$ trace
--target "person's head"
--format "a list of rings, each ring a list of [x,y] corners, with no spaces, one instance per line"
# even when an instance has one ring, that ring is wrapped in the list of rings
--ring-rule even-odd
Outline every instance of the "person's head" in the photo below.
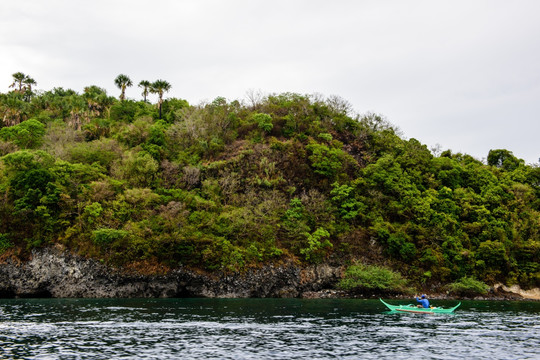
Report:
[[[425,299],[426,297],[426,295],[424,294],[420,296],[422,297],[420,298]]]

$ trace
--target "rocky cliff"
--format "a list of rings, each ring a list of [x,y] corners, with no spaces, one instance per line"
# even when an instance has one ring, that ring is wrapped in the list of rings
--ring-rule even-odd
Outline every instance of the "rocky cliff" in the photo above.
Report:
[[[83,258],[64,251],[53,249],[41,249],[32,251],[31,259],[26,262],[19,262],[12,259],[7,259],[0,263],[0,297],[73,297],[94,298],[123,297],[298,297],[330,287],[340,278],[341,269],[324,265],[302,268],[292,263],[281,265],[268,265],[259,269],[253,269],[241,274],[218,274],[210,275],[197,273],[188,269],[178,268],[165,275],[157,276],[141,275],[123,272],[106,266],[95,260]]]

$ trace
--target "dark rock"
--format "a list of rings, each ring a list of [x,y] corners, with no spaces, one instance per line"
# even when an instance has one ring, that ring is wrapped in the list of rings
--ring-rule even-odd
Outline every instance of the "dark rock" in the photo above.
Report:
[[[30,260],[22,263],[9,259],[0,264],[0,297],[65,297],[72,298],[79,297],[86,298],[159,297],[220,297],[224,298],[269,297],[301,297],[304,292],[315,292],[332,287],[340,278],[341,268],[321,265],[302,268],[292,262],[281,265],[270,264],[258,269],[252,269],[243,273],[225,274],[202,274],[180,267],[165,275],[153,276],[127,273],[106,266],[96,260],[83,258],[57,249],[33,250]]]

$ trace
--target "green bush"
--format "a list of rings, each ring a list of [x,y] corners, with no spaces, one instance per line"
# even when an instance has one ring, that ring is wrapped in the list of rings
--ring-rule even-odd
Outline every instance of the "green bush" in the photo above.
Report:
[[[343,277],[337,286],[344,290],[360,292],[389,293],[395,292],[399,293],[408,292],[406,286],[407,280],[403,278],[400,274],[389,269],[383,267],[372,265],[356,264],[347,268]]]
[[[8,238],[5,234],[0,234],[0,254],[4,253],[7,249],[13,246],[9,239]]]
[[[227,239],[221,238],[214,238],[210,245],[204,250],[201,253],[206,268],[210,270],[231,271],[237,271],[245,266],[245,250],[232,244]]]
[[[110,117],[112,120],[119,121],[129,122],[133,121],[137,112],[139,108],[136,102],[128,100],[117,102],[111,106],[110,111]]]
[[[312,234],[307,234],[307,247],[300,250],[300,254],[304,255],[306,261],[313,263],[320,263],[327,253],[327,249],[333,247],[332,243],[327,239],[330,235],[328,231],[323,228],[319,228]]]
[[[331,142],[333,139],[332,135],[328,133],[319,133],[317,137],[327,142]]]
[[[258,113],[253,115],[253,119],[257,124],[260,129],[268,133],[272,130],[273,127],[272,118],[270,115],[262,113]]]
[[[70,163],[75,163],[92,164],[97,163],[106,168],[111,168],[113,161],[121,156],[121,151],[117,142],[113,140],[104,138],[99,140],[95,140],[90,142],[76,143],[68,147],[69,159]]]
[[[83,133],[86,140],[88,141],[100,139],[102,137],[108,137],[110,133],[111,121],[108,119],[97,118],[92,120],[88,123],[82,126]]]
[[[45,125],[34,119],[30,119],[10,127],[5,127],[0,129],[0,139],[7,141],[11,141],[18,146],[22,148],[35,148],[41,144],[46,131],[45,130]]]
[[[417,250],[415,246],[412,242],[409,242],[405,234],[400,232],[393,234],[391,234],[387,240],[387,251],[389,255],[394,256],[405,261],[410,261],[416,256]]]
[[[314,169],[315,173],[325,176],[329,178],[333,178],[343,166],[345,154],[343,150],[314,142],[313,142],[306,146],[306,149],[310,151],[311,155],[309,157],[311,164]]]
[[[472,277],[464,277],[459,280],[455,282],[448,285],[448,289],[450,293],[460,296],[468,296],[470,297],[478,295],[486,295],[489,288],[489,286],[482,282]]]
[[[84,218],[86,223],[91,226],[95,223],[102,213],[103,212],[103,208],[100,203],[96,202],[92,202],[94,203],[88,205],[84,208],[82,217]]]
[[[93,231],[93,242],[100,247],[104,247],[109,245],[116,241],[124,239],[128,235],[128,231],[105,228],[101,228]]]
[[[354,198],[354,187],[346,185],[339,185],[336,181],[332,185],[333,188],[330,193],[332,197],[332,201],[338,206],[340,212],[340,216],[344,219],[349,220],[353,219],[366,209],[364,204],[358,200]]]

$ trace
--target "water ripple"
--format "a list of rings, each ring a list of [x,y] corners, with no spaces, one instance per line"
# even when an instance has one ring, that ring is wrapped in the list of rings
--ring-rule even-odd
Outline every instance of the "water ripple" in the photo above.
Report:
[[[465,304],[456,315],[432,316],[408,314],[387,314],[376,301],[333,300],[329,301],[316,300],[252,299],[202,299],[60,300],[49,299],[45,300],[0,300],[0,358],[51,359],[107,359],[118,358],[171,359],[180,357],[186,359],[333,359],[409,359],[414,356],[435,359],[454,359],[460,357],[479,359],[532,359],[540,357],[540,303],[525,303],[520,307],[514,303],[508,308],[486,302]]]

